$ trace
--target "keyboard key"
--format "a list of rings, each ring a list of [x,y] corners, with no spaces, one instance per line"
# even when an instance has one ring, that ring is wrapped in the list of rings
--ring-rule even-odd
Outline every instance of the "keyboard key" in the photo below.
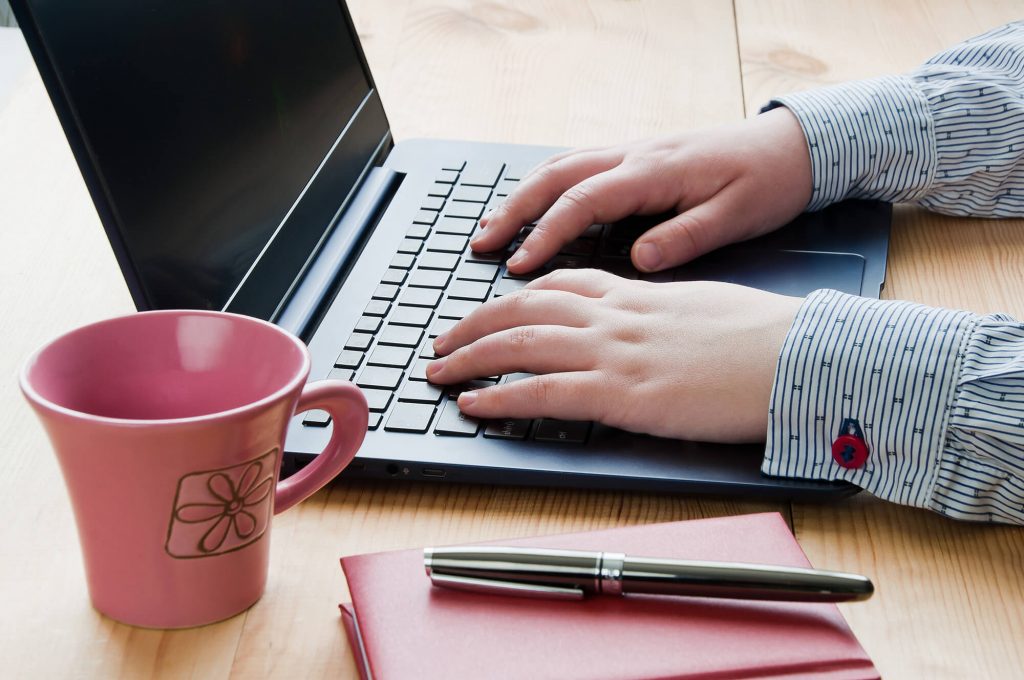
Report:
[[[463,382],[458,384],[446,386],[448,396],[454,399],[463,392],[476,390],[494,386],[495,383],[489,380],[480,379]]]
[[[425,239],[431,232],[430,226],[422,224],[414,224],[406,231],[406,237],[416,239]]]
[[[441,218],[434,228],[436,233],[470,236],[473,232],[477,223],[474,219],[469,219],[445,216]]]
[[[449,332],[461,319],[449,318],[438,318],[431,326],[427,335],[431,338],[438,337],[436,336]]]
[[[362,391],[368,403],[369,410],[375,412],[384,412],[392,400],[394,393],[389,390],[373,389],[365,388],[360,391]]]
[[[305,413],[302,422],[303,426],[325,427],[330,423],[331,419],[326,411],[318,410],[312,410]]]
[[[500,267],[494,264],[487,264],[466,262],[461,265],[456,273],[456,278],[465,280],[482,281],[489,284],[494,282],[498,274]]]
[[[471,250],[464,256],[464,260],[468,262],[473,262],[493,264],[499,264],[505,261],[508,254],[506,250],[487,252],[479,252]]]
[[[427,269],[416,268],[412,273],[409,279],[408,285],[414,287],[437,288],[445,288],[448,284],[451,278],[451,273],[445,270]]]
[[[379,337],[379,343],[383,345],[390,345],[414,348],[419,344],[423,336],[423,330],[416,327],[393,325],[389,325],[384,328]]]
[[[507,171],[506,177],[502,178],[496,186],[494,197],[499,198],[503,198],[512,193],[519,185],[520,178],[514,178],[508,175]],[[499,201],[495,203],[501,203]]]
[[[586,256],[568,255],[562,255],[560,254],[551,259],[545,266],[545,271],[553,271],[559,269],[580,269],[590,267],[590,257]]]
[[[370,412],[368,420],[368,430],[371,431],[378,429],[382,419],[382,415],[379,413],[374,413]]]
[[[347,350],[343,350],[338,356],[334,363],[334,367],[355,369],[359,366],[362,360],[363,356],[362,352]]]
[[[479,219],[483,213],[484,206],[480,203],[474,203],[458,201],[450,201],[446,206],[444,210],[444,215],[451,217],[468,218],[474,220]]]
[[[393,284],[379,284],[372,295],[373,299],[377,299],[390,301],[394,299],[398,292],[399,288]]]
[[[367,361],[367,365],[378,366],[383,366],[403,369],[407,367],[412,359],[414,349],[391,346],[378,346],[369,357]]]
[[[438,316],[451,319],[462,319],[481,305],[476,301],[447,299],[438,308]]]
[[[427,381],[426,372],[426,367],[431,363],[432,359],[417,359],[408,375],[409,380],[418,381]]]
[[[426,432],[429,428],[435,409],[434,405],[409,402],[399,402],[392,411],[385,427],[385,431],[395,431],[421,433]]]
[[[447,170],[453,170],[460,173],[465,166],[465,161],[446,161],[442,168],[442,169]]]
[[[428,196],[422,201],[421,206],[422,209],[438,211],[442,208],[445,202],[444,198],[437,196]]]
[[[459,185],[454,189],[450,199],[456,201],[461,201],[483,203],[487,203],[491,196],[492,190],[490,187]]]
[[[593,255],[596,247],[596,242],[590,239],[578,239],[565,244],[559,252],[562,255],[582,257],[587,257]]]
[[[369,333],[376,333],[379,329],[382,323],[382,317],[366,316],[362,316],[355,326],[355,330],[357,331]]]
[[[390,324],[409,326],[414,326],[424,328],[429,324],[434,314],[431,309],[422,307],[399,306],[389,320]]]
[[[401,382],[404,373],[401,369],[395,368],[368,365],[361,371],[357,380],[356,384],[361,387],[392,390],[396,389]]]
[[[415,256],[408,254],[400,253],[393,257],[393,258],[389,267],[403,269],[410,269],[413,265],[415,261]]]
[[[436,269],[449,271],[453,271],[458,266],[459,258],[458,254],[435,252],[425,252],[419,260],[419,267],[425,269]]]
[[[439,215],[437,211],[421,209],[416,214],[413,219],[413,224],[433,225]]]
[[[440,300],[442,295],[442,291],[437,289],[411,287],[404,290],[399,300],[399,305],[427,307],[431,308],[436,307]]]
[[[365,306],[363,314],[366,316],[386,316],[391,306],[390,302],[383,300],[372,300]]]
[[[435,180],[435,183],[440,183],[453,184],[459,179],[459,171],[453,170],[442,170]]]
[[[345,345],[345,349],[364,351],[368,349],[373,339],[372,335],[364,333],[354,332],[349,337]]]
[[[519,440],[525,439],[529,431],[532,421],[527,419],[502,419],[504,420],[490,421],[487,425],[484,432],[484,438],[508,439]]]
[[[453,187],[451,183],[439,182],[435,182],[432,187],[428,192],[429,196],[441,198],[447,198],[452,191]]]
[[[506,165],[505,170],[505,174],[503,178],[503,182],[506,181],[517,182],[525,177],[529,172],[533,166],[529,164],[513,164],[515,163]]]
[[[481,302],[487,299],[490,291],[490,287],[487,282],[463,280],[456,280],[447,289],[448,297],[452,299],[471,300]]]
[[[381,283],[400,285],[404,282],[407,276],[407,270],[395,268],[389,268],[385,273],[381,280]]]
[[[438,233],[431,236],[426,243],[426,247],[428,251],[451,253],[460,254],[465,250],[468,243],[468,238],[456,235]]]
[[[444,395],[444,390],[443,388],[424,381],[410,381],[405,384],[400,392],[398,397],[400,402],[412,402],[438,404]]]
[[[432,359],[436,359],[437,356],[433,349],[433,339],[429,337],[421,344],[418,355],[421,358]]]
[[[478,162],[469,165],[464,169],[460,177],[460,184],[491,187],[492,188],[496,185],[499,178],[504,167],[504,163],[496,163]]]
[[[340,368],[336,367],[331,369],[326,379],[334,380],[351,381],[354,375],[354,370],[350,368]]]
[[[504,375],[501,382],[505,384],[522,380],[527,378],[534,377],[534,374],[519,372]]]
[[[507,295],[523,288],[529,282],[528,280],[516,279],[502,278],[495,287],[494,295],[497,297]]]
[[[588,421],[570,421],[551,419],[542,419],[539,423],[534,434],[534,440],[581,444],[585,442],[591,426]]]
[[[434,429],[434,433],[441,435],[475,437],[481,425],[479,420],[463,414],[459,409],[455,400],[449,399],[444,405],[440,416]]]
[[[414,255],[419,254],[423,246],[423,241],[413,238],[405,238],[399,245],[397,249],[399,253],[402,253]]]

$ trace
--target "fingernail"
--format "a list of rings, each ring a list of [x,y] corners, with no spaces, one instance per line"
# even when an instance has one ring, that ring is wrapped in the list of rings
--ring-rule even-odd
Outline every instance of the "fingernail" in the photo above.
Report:
[[[473,405],[477,399],[477,391],[471,391],[469,392],[465,392],[460,395],[458,399],[458,404],[460,408],[469,407]]]
[[[429,363],[426,368],[426,372],[428,376],[435,376],[440,373],[443,369],[446,362],[445,358],[439,358]]]
[[[524,248],[520,247],[512,256],[507,263],[508,266],[516,266],[522,263],[526,260],[527,256],[527,252]]]
[[[447,338],[446,334],[441,334],[436,337],[433,343],[433,347],[435,351],[441,349],[445,343]]]
[[[636,257],[637,263],[640,268],[647,270],[653,270],[659,267],[662,261],[661,251],[657,245],[653,243],[644,243],[637,247]]]

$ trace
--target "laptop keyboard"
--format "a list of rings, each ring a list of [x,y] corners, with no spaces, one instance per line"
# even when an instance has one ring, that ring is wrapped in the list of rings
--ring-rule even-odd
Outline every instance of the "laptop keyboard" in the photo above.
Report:
[[[507,419],[483,422],[460,413],[456,401],[461,392],[529,377],[523,373],[486,377],[456,386],[437,386],[426,381],[425,367],[434,357],[432,341],[486,301],[516,291],[531,280],[557,268],[600,267],[634,279],[638,274],[628,261],[630,245],[641,230],[595,225],[567,246],[542,269],[522,276],[509,273],[503,264],[534,226],[528,224],[506,251],[476,254],[467,245],[478,226],[477,219],[504,199],[520,179],[520,172],[500,163],[445,167],[435,180],[378,286],[366,303],[360,320],[340,350],[329,378],[354,381],[366,396],[370,411],[369,429],[443,436],[477,437],[585,444],[592,424],[580,421]],[[310,411],[304,417],[303,426],[324,428],[331,421],[324,411]]]

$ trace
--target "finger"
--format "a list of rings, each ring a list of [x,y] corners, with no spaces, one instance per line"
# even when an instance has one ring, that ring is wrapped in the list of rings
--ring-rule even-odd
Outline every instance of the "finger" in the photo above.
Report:
[[[581,296],[593,298],[600,298],[616,288],[633,282],[605,271],[596,269],[563,269],[554,271],[527,284],[525,290],[563,291]]]
[[[482,252],[495,250],[506,245],[523,226],[540,216],[569,188],[586,178],[614,167],[621,161],[621,155],[612,151],[576,153],[552,163],[544,163],[531,173],[530,177],[521,181],[519,186],[485,220],[486,227],[479,230],[471,242],[473,249]]]
[[[565,159],[575,156],[586,154],[605,153],[610,151],[613,147],[605,146],[573,148],[552,155],[532,168],[521,176],[519,186],[521,186],[543,168],[547,166],[553,165]],[[495,210],[490,210],[480,220],[481,226],[487,226]]]
[[[583,327],[589,324],[590,311],[580,296],[563,291],[536,291],[523,289],[491,301],[477,308],[447,332],[437,337],[432,345],[438,354],[447,354],[480,338],[499,331],[519,326],[545,324],[572,327]]]
[[[509,383],[463,393],[458,398],[459,409],[465,414],[482,419],[499,418],[532,418],[545,417],[569,420],[591,420],[600,421],[604,419],[608,391],[603,381],[595,371],[559,373],[539,375]]]
[[[499,375],[517,372],[538,373],[590,370],[595,362],[593,341],[588,330],[554,325],[531,325],[514,327],[488,335],[429,364],[426,371],[428,379],[433,383],[452,384],[484,376]]]
[[[635,266],[642,271],[653,272],[682,264],[723,245],[750,237],[756,212],[746,206],[740,196],[741,192],[732,183],[708,200],[648,230],[632,245],[631,258]]]
[[[613,148],[608,146],[595,146],[591,147],[582,147],[570,149],[554,154],[541,163],[534,167],[520,179],[526,180],[544,164],[552,164],[575,155],[587,153],[605,152]]]
[[[651,177],[620,165],[612,169],[590,177],[567,189],[542,217],[507,264],[510,270],[516,273],[527,272],[539,266],[555,255],[562,247],[593,224],[611,222],[635,213],[646,203],[647,186],[651,181]]]

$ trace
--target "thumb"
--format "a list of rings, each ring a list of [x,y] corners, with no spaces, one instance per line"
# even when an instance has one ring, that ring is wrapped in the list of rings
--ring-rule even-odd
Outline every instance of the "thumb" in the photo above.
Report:
[[[631,247],[631,259],[639,270],[647,272],[658,271],[685,263],[697,257],[726,244],[753,236],[755,226],[752,217],[757,211],[745,208],[734,186],[729,186],[706,201],[648,230]]]

